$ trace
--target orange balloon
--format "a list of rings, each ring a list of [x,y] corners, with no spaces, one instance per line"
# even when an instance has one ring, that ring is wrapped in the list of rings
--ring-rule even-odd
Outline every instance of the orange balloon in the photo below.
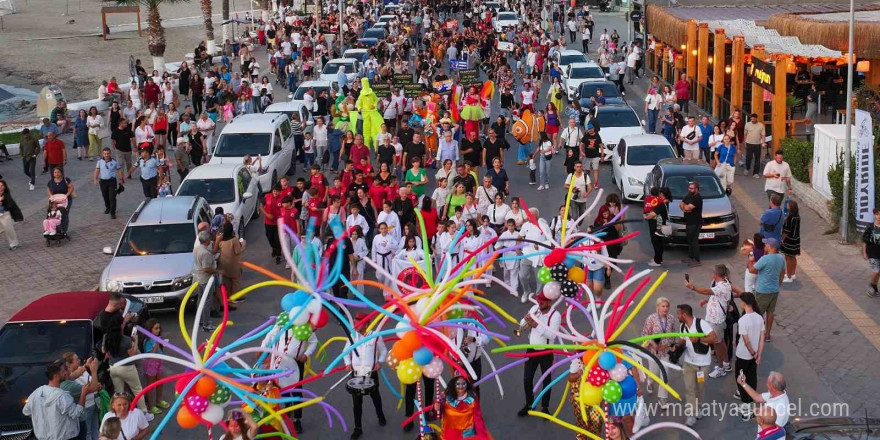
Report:
[[[411,352],[416,350],[422,346],[419,336],[416,331],[407,331],[404,335],[399,342],[403,343],[404,346],[408,348]]]
[[[199,424],[199,420],[183,405],[181,405],[176,418],[178,423],[182,428],[187,429],[191,429],[197,427]]]
[[[205,398],[209,398],[213,394],[217,387],[216,383],[214,379],[210,377],[201,377],[197,382],[194,388],[196,393],[200,396]]]
[[[403,340],[399,340],[392,345],[391,353],[398,361],[398,362],[412,357],[414,350],[410,348],[405,345]]]
[[[583,269],[579,267],[575,266],[568,269],[568,276],[570,280],[576,283],[584,283],[586,275]]]
[[[592,358],[596,355],[597,351],[595,350],[587,350],[583,352],[582,361],[585,367],[588,364]]]

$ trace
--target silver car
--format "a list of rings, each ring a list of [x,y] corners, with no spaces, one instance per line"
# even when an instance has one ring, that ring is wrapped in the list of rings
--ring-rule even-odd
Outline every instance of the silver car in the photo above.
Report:
[[[737,247],[739,242],[739,232],[738,215],[730,199],[723,189],[719,180],[712,169],[705,161],[672,158],[660,160],[647,177],[644,186],[644,193],[648,194],[652,187],[668,187],[673,195],[669,207],[669,221],[673,234],[666,240],[669,245],[686,245],[686,233],[683,212],[678,205],[687,194],[690,181],[699,182],[699,192],[703,199],[702,226],[699,235],[700,245],[727,245],[733,248]]]
[[[101,274],[101,290],[118,292],[135,296],[152,309],[167,308],[177,308],[193,281],[192,275],[194,263],[193,249],[196,241],[197,227],[200,222],[211,222],[212,215],[208,202],[200,196],[179,196],[144,200],[132,215],[115,249],[108,246],[103,249],[104,253],[114,256]]]

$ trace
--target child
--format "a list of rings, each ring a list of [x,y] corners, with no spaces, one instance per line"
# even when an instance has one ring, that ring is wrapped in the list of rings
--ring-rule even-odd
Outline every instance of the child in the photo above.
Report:
[[[307,222],[313,222],[316,230],[319,231],[321,227],[323,218],[323,202],[318,195],[318,189],[314,187],[309,189],[309,201],[307,205],[308,210],[308,214],[311,220],[307,218]]]
[[[363,232],[360,226],[355,226],[350,235],[350,239],[353,244],[353,262],[351,265],[351,280],[362,280],[364,277],[365,263],[364,259],[368,256],[368,250],[363,236]]]
[[[223,110],[224,120],[226,123],[230,123],[234,117],[234,113],[235,108],[232,100],[228,100],[223,106]]]
[[[316,145],[315,141],[312,137],[311,131],[304,134],[305,137],[303,145],[304,161],[304,167],[310,168],[315,162],[315,157]]]
[[[163,389],[163,385],[160,384],[145,395],[147,408],[149,408],[149,412],[155,415],[161,414],[164,409],[170,408],[170,404],[162,399]],[[143,369],[147,386],[161,379],[163,370],[163,361],[160,359],[151,359],[143,360]],[[141,338],[142,342],[141,352],[146,353],[163,354],[161,345],[157,342],[150,338]],[[146,322],[145,328],[157,337],[161,337],[161,327],[159,323],[156,319],[151,319]]]
[[[386,200],[393,201],[398,198],[400,187],[397,177],[392,175],[388,186],[386,192]]]
[[[292,248],[292,240],[287,229],[288,227],[294,234],[299,234],[298,210],[294,206],[293,197],[289,195],[283,197],[281,200],[281,207],[280,214],[283,225],[287,227],[282,235],[281,240],[284,240],[288,245],[288,249]],[[285,269],[289,269],[290,267],[288,262],[285,262]]]
[[[393,211],[393,204],[389,201],[385,200],[382,204],[382,211],[377,215],[377,223],[385,223],[391,236],[397,241],[399,242],[401,238],[402,230],[401,224],[397,213]]]
[[[529,158],[528,166],[529,170],[529,184],[534,186],[537,182],[537,178],[536,173],[537,167],[535,159],[533,155],[538,153],[536,149],[536,153],[533,153]]]
[[[444,208],[445,208],[448,196],[449,196],[449,191],[447,187],[448,182],[446,177],[442,177],[437,180],[438,187],[434,190],[431,198],[434,202],[435,208],[439,213],[445,212]]]
[[[389,201],[388,195],[387,182],[378,180],[373,185],[369,186],[368,194],[374,207],[379,207],[383,206],[384,202]]]
[[[565,167],[568,174],[573,174],[574,170],[575,164],[579,162],[578,158],[574,154],[574,149],[566,148],[567,156],[564,162]]]
[[[218,231],[220,231],[224,221],[225,217],[223,208],[219,206],[215,208],[215,214],[211,221],[210,231],[212,235],[216,235]]]
[[[347,191],[343,186],[341,177],[338,176],[333,179],[333,186],[327,190],[327,194],[328,194],[330,198],[335,197],[339,198],[341,201],[347,197]]]
[[[366,220],[364,216],[360,214],[361,207],[359,203],[354,202],[349,204],[349,209],[350,215],[346,219],[345,225],[346,229],[348,229],[356,226],[360,227],[364,237],[366,237],[370,230],[369,225]]]
[[[480,237],[482,241],[481,245],[482,244],[486,243],[495,238],[499,236],[495,231],[490,224],[489,218],[487,215],[483,215],[481,218],[480,228],[479,226]],[[488,258],[489,258],[490,251],[491,247],[487,247],[482,253]],[[490,277],[493,273],[493,269],[491,268],[484,272]]]
[[[373,179],[374,175],[373,172],[373,168],[369,161],[367,157],[360,157],[360,163],[353,168],[360,170],[364,173],[364,180],[368,186],[373,184]]]
[[[506,228],[499,237],[494,249],[498,250],[515,246],[520,237],[516,229],[516,222],[512,219],[508,219],[505,224]],[[504,281],[512,290],[515,295],[518,290],[519,260],[506,260],[501,263],[504,270]],[[504,252],[503,257],[513,258],[522,251]],[[527,296],[523,297],[527,300]]]
[[[453,224],[451,230],[457,231],[465,221],[463,217],[463,208],[464,207],[460,206],[455,207],[454,216],[449,220]]]
[[[386,223],[378,223],[379,234],[374,237],[372,245],[372,260],[378,263],[387,274],[392,274],[392,260],[398,250],[398,242],[392,236],[388,234],[388,229]],[[388,285],[393,285],[393,281],[386,275],[377,271],[376,276],[378,282]],[[383,290],[383,296],[387,299],[389,294]]]
[[[102,423],[101,430],[99,440],[117,440],[123,438],[121,420],[117,417],[109,417]]]
[[[266,108],[270,105],[272,104],[272,100],[268,95],[267,89],[263,88],[260,92],[260,111],[261,111]]]
[[[447,230],[447,223],[443,221],[439,221],[437,225],[437,230],[433,239],[432,248],[433,259],[435,271],[439,271],[446,252],[449,248],[451,241],[451,237]]]
[[[57,227],[61,224],[62,216],[62,212],[59,210],[56,202],[50,201],[47,211],[46,219],[43,222],[44,231],[43,236],[52,236],[57,234]]]
[[[173,193],[172,188],[167,175],[163,175],[159,177],[159,182],[158,197],[172,197]]]
[[[327,190],[327,181],[325,177],[321,171],[321,166],[316,164],[311,166],[309,180],[311,188],[317,189],[317,194],[316,198],[319,200],[324,201],[326,200]]]
[[[308,227],[309,209],[311,197],[311,190],[307,190],[303,192],[300,207],[298,208],[300,212],[300,231],[305,232],[307,227]],[[299,187],[299,182],[297,182],[297,186]]]

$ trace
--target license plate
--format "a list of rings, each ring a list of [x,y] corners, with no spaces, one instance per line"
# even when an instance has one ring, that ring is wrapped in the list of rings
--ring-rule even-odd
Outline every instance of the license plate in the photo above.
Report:
[[[142,297],[140,298],[143,303],[148,304],[154,304],[163,303],[164,301],[164,297],[160,296],[153,296],[149,297]]]
[[[707,239],[714,239],[715,237],[715,233],[699,233],[698,238],[698,239],[702,240]]]

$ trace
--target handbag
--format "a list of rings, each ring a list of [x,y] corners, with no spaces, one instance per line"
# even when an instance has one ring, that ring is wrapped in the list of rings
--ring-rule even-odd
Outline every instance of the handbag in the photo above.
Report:
[[[330,159],[331,159],[329,150],[324,150],[323,155],[322,153],[321,163],[325,165],[330,163]]]

